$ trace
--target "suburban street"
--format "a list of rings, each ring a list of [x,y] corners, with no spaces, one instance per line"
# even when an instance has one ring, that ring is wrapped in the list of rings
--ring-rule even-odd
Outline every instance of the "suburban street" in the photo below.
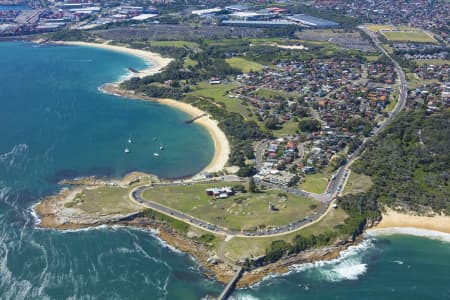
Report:
[[[352,162],[359,158],[366,146],[368,141],[376,137],[393,119],[397,115],[403,110],[406,104],[407,94],[407,84],[405,75],[401,67],[382,46],[376,34],[370,31],[364,26],[359,26],[359,28],[369,35],[377,48],[393,62],[396,73],[399,79],[399,96],[397,104],[389,115],[379,126],[374,128],[372,136],[365,139],[361,145],[357,148],[347,160],[346,164],[339,169],[335,176],[335,179],[331,183],[328,189],[328,193],[335,195],[341,191],[344,187],[345,178],[348,173],[348,168]]]
[[[322,203],[319,210],[312,215],[292,223],[274,228],[257,231],[242,231],[225,228],[207,222],[179,211],[149,200],[144,198],[142,193],[146,190],[152,187],[148,186],[139,186],[130,193],[130,198],[141,205],[167,215],[201,229],[212,233],[226,236],[247,237],[269,237],[291,233],[310,225],[321,220],[333,207],[334,200],[339,193],[344,189],[344,185],[349,174],[349,167],[353,161],[359,158],[368,142],[379,134],[392,120],[396,115],[404,109],[406,103],[407,91],[406,77],[401,67],[380,44],[380,42],[376,34],[368,30],[363,26],[358,27],[369,35],[377,48],[389,58],[393,62],[399,81],[399,96],[398,101],[395,107],[388,117],[374,129],[372,135],[364,140],[358,148],[349,156],[344,165],[341,166],[330,180],[330,182],[325,193],[321,194],[310,193],[294,187],[283,187],[263,181],[257,181],[255,182],[268,188],[278,189],[292,194],[310,197]],[[256,166],[259,170],[263,163],[264,150],[267,146],[270,140],[263,140],[257,144],[255,149],[256,161]]]

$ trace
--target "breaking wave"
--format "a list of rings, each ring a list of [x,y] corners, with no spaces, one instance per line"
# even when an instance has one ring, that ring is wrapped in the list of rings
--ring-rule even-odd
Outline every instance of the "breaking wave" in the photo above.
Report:
[[[348,249],[341,252],[338,258],[327,261],[320,261],[298,265],[294,265],[290,267],[291,273],[294,272],[296,273],[303,272],[308,276],[321,280],[332,282],[336,282],[346,280],[356,280],[367,271],[367,264],[363,262],[363,252],[374,246],[372,240],[369,238],[364,240],[358,245],[349,247]]]
[[[398,234],[418,236],[441,241],[448,242],[450,243],[450,234],[431,230],[414,228],[415,227],[394,227],[390,228],[376,229],[367,231],[368,236],[377,236],[394,235]]]
[[[17,144],[19,145],[15,145],[11,151],[1,154],[0,155],[0,162],[2,163],[6,163],[11,167],[15,162],[18,156],[23,153],[27,151],[28,147],[28,145],[26,144]]]
[[[260,299],[254,296],[249,294],[244,293],[242,294],[236,295],[231,297],[230,299],[235,300],[256,300]]]

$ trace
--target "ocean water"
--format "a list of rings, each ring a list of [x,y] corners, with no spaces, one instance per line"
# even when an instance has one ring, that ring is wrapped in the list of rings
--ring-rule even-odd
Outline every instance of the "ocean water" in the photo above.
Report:
[[[99,92],[98,87],[104,83],[114,81],[127,74],[127,67],[141,68],[146,65],[143,61],[131,56],[104,50],[71,46],[40,46],[18,43],[0,43],[0,299],[150,299],[197,299],[211,292],[219,292],[220,285],[205,278],[194,261],[188,256],[173,252],[150,233],[126,228],[100,229],[77,232],[59,232],[51,230],[35,229],[30,207],[42,198],[61,189],[56,183],[62,179],[91,175],[102,177],[119,177],[133,170],[150,172],[165,178],[189,176],[199,171],[207,165],[213,156],[214,145],[206,130],[199,125],[183,123],[189,116],[182,112],[159,104],[125,99]],[[165,148],[157,158],[152,154],[159,151],[160,144]],[[123,153],[127,146],[132,153]]]
[[[207,165],[213,154],[213,145],[206,131],[197,125],[186,125],[182,122],[189,117],[182,112],[157,104],[123,99],[99,92],[97,88],[103,83],[113,81],[127,73],[126,67],[142,68],[145,63],[131,56],[97,49],[69,46],[37,46],[27,43],[0,43],[0,299],[200,299],[208,295],[218,295],[224,286],[205,277],[197,264],[190,257],[167,246],[152,233],[130,228],[101,228],[70,232],[36,229],[30,207],[40,199],[59,190],[57,183],[60,179],[91,175],[106,177],[118,177],[132,170],[148,171],[167,178],[187,176],[197,172]],[[348,251],[335,261],[293,267],[289,274],[268,279],[250,288],[237,291],[233,297],[242,299],[450,299],[450,242],[398,234],[389,236],[368,237],[361,245]],[[166,148],[158,159],[151,154],[158,150],[161,143]],[[127,155],[122,151],[128,146],[132,152]],[[128,137],[134,141],[131,145],[127,143]]]
[[[343,252],[339,258],[331,261],[293,266],[287,275],[269,278],[254,286],[236,293],[236,299],[374,299],[392,300],[405,299],[450,299],[450,234],[441,239],[439,235],[432,239],[418,236],[397,234],[374,236],[368,236],[361,244]]]

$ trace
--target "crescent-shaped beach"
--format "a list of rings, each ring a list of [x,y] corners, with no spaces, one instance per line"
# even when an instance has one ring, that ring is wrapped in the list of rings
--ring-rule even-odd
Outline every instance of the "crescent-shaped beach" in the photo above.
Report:
[[[148,67],[136,73],[131,72],[126,76],[122,77],[120,81],[106,84],[102,87],[102,91],[122,97],[132,99],[136,99],[155,102],[175,108],[195,117],[205,114],[207,115],[194,121],[205,128],[210,135],[213,141],[215,150],[214,155],[211,161],[202,171],[211,173],[223,170],[228,160],[230,153],[230,144],[225,134],[219,127],[217,121],[212,119],[207,113],[189,104],[172,99],[152,98],[142,95],[137,95],[130,91],[127,91],[119,88],[120,83],[133,77],[137,77],[141,78],[152,75],[159,72],[171,62],[171,58],[162,57],[160,54],[138,49],[133,49],[122,46],[106,44],[83,42],[57,42],[57,44],[91,47],[114,51],[138,57],[148,63]]]

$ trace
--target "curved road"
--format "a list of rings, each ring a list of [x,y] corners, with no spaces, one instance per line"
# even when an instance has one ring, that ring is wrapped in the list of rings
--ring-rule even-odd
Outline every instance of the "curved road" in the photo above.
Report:
[[[144,198],[142,193],[150,188],[150,186],[138,186],[130,192],[130,199],[145,207],[159,212],[204,230],[212,233],[226,236],[247,237],[266,237],[282,235],[299,230],[303,228],[321,220],[326,214],[326,212],[332,207],[329,205],[324,205],[314,214],[301,220],[269,230],[253,231],[241,231],[222,227],[205,221],[166,206]]]
[[[315,194],[303,191],[299,189],[291,187],[281,187],[265,182],[257,182],[271,188],[277,188],[290,193],[298,195],[308,196],[324,203],[321,207],[319,211],[310,216],[287,225],[274,228],[270,230],[252,231],[240,231],[226,228],[213,224],[160,204],[146,199],[142,195],[143,192],[151,187],[147,186],[140,186],[131,191],[130,195],[130,199],[147,208],[149,208],[177,219],[204,230],[212,233],[226,236],[247,237],[267,237],[283,235],[296,231],[320,221],[331,209],[333,200],[337,194],[341,192],[349,172],[348,168],[352,162],[358,158],[365,148],[368,141],[378,135],[392,120],[398,113],[404,109],[406,103],[407,91],[406,77],[401,67],[380,44],[378,37],[364,26],[358,27],[369,35],[379,50],[391,60],[394,66],[399,79],[399,97],[398,102],[393,110],[385,121],[379,124],[379,127],[375,128],[371,137],[365,139],[362,143],[349,157],[345,164],[341,166],[331,180],[325,194]],[[256,156],[257,164],[262,161],[262,150],[267,146],[268,140],[264,140],[259,143],[256,148]]]
[[[374,32],[370,31],[364,26],[359,26],[358,28],[365,32],[372,40],[377,48],[390,59],[393,64],[399,80],[399,96],[398,101],[395,107],[386,119],[386,120],[379,124],[379,126],[374,129],[371,137],[365,139],[362,143],[349,157],[345,165],[341,167],[335,175],[335,179],[331,182],[327,191],[331,194],[337,194],[343,189],[345,180],[348,175],[348,168],[354,160],[355,160],[359,157],[365,148],[367,142],[377,136],[393,119],[396,116],[403,110],[406,104],[407,96],[407,84],[405,75],[401,67],[382,46],[377,36]]]

